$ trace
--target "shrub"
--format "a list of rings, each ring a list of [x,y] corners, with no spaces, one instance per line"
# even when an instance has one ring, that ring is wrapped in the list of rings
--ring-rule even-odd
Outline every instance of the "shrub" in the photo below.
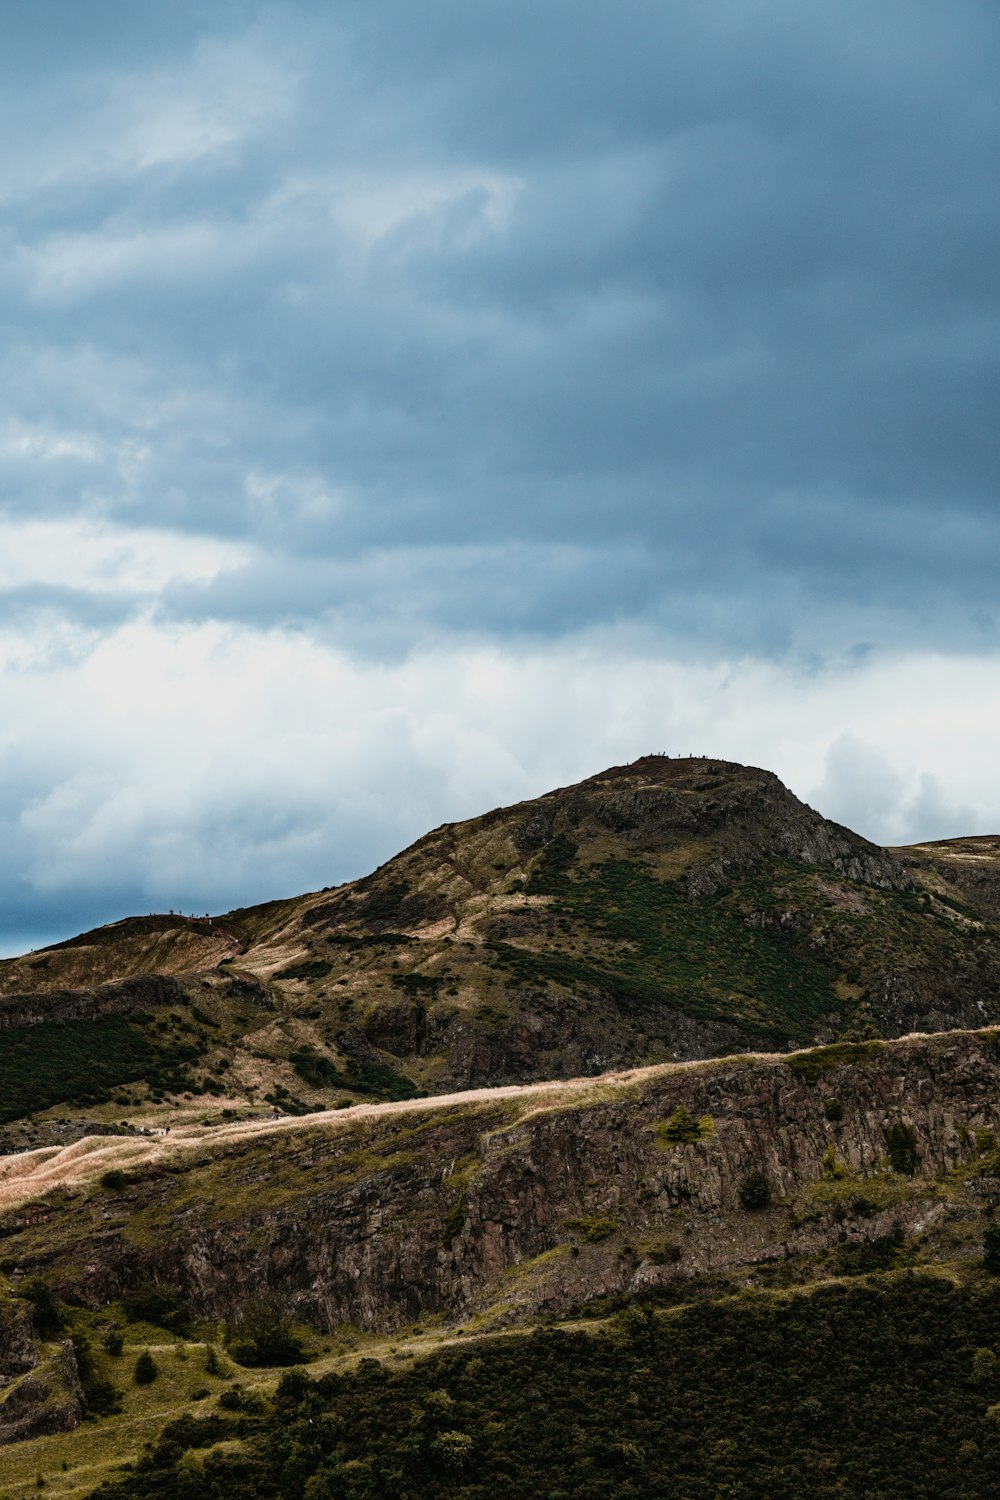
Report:
[[[761,1170],[753,1170],[741,1182],[739,1190],[739,1197],[742,1207],[749,1211],[761,1210],[769,1206],[771,1199],[771,1187],[767,1177]]]
[[[108,1330],[103,1341],[103,1346],[106,1353],[113,1357],[117,1357],[122,1354],[124,1343],[123,1336],[119,1330]]]
[[[827,1147],[822,1160],[823,1172],[824,1176],[831,1180],[843,1180],[849,1177],[850,1171],[847,1165],[838,1160],[835,1149],[832,1144]]]
[[[35,1329],[41,1338],[53,1337],[64,1328],[64,1320],[52,1293],[46,1284],[39,1278],[34,1278],[25,1285],[22,1295],[32,1306]]]
[[[155,1381],[159,1373],[155,1362],[148,1350],[144,1350],[137,1358],[134,1369],[134,1381],[136,1385],[149,1385]]]
[[[598,1243],[612,1236],[618,1230],[619,1226],[617,1219],[606,1217],[582,1218],[567,1219],[565,1226],[568,1231],[578,1234],[585,1243]]]
[[[307,1354],[303,1344],[292,1330],[290,1320],[276,1301],[268,1297],[244,1303],[235,1319],[227,1321],[226,1334],[230,1354],[237,1363],[248,1368],[285,1366],[299,1364]]]
[[[122,1296],[122,1303],[126,1318],[132,1322],[148,1322],[172,1332],[181,1332],[187,1326],[187,1317],[180,1292],[175,1288],[148,1282]]]
[[[711,1115],[704,1115],[697,1121],[684,1105],[678,1105],[666,1121],[656,1124],[653,1128],[661,1143],[667,1146],[696,1143],[700,1140],[713,1137],[715,1132]]]
[[[887,1127],[885,1134],[887,1150],[893,1171],[905,1175],[912,1176],[916,1171],[918,1163],[916,1144],[917,1140],[915,1131],[912,1126],[899,1122]]]
[[[129,1185],[130,1178],[127,1173],[119,1169],[111,1169],[102,1174],[100,1181],[101,1186],[110,1191],[119,1192]]]

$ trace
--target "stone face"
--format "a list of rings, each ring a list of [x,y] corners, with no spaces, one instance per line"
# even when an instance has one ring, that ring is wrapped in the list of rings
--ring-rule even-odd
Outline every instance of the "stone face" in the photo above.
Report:
[[[24,1303],[10,1301],[0,1305],[0,1444],[76,1429],[80,1425],[86,1406],[72,1343],[68,1339],[43,1351],[34,1336],[29,1308]]]
[[[569,1085],[490,1104],[435,1107],[432,1101],[349,1128],[333,1123],[268,1145],[260,1142],[135,1185],[118,1226],[103,1224],[100,1203],[57,1209],[43,1239],[17,1263],[19,1275],[39,1273],[96,1306],[148,1278],[178,1286],[197,1315],[218,1318],[265,1290],[297,1314],[328,1328],[342,1322],[388,1331],[432,1314],[459,1320],[478,1313],[515,1317],[566,1309],[600,1296],[870,1240],[982,1215],[973,1193],[942,1195],[935,1176],[976,1161],[975,1131],[1000,1131],[1000,1042],[990,1034],[950,1034],[777,1058],[737,1059]],[[834,1171],[853,1184],[840,1215],[792,1213],[795,1196]],[[913,1131],[916,1175],[889,1178],[889,1130],[901,1126]],[[752,1214],[741,1203],[741,1186],[756,1171],[770,1186],[772,1207]],[[682,1105],[702,1138],[672,1146],[664,1126]],[[891,1183],[893,1202],[865,1206],[865,1183]]]

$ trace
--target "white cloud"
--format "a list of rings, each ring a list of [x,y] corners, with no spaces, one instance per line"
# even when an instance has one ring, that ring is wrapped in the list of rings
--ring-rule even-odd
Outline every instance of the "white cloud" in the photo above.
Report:
[[[154,529],[132,529],[76,518],[38,521],[0,520],[0,589],[36,585],[71,588],[98,593],[156,594],[174,583],[205,582],[246,563],[250,549],[239,544]]]
[[[0,679],[5,707],[0,766],[7,788],[8,848],[20,863],[5,876],[34,890],[41,909],[53,897],[129,890],[153,907],[215,908],[326,885],[364,872],[434,825],[549,790],[651,750],[706,753],[768,766],[821,810],[885,842],[1000,828],[992,754],[1000,713],[993,662],[911,657],[807,675],[788,666],[736,661],[697,665],[618,649],[609,639],[535,649],[440,646],[391,665],[374,665],[297,634],[209,626],[168,630],[133,622],[101,640],[85,660],[62,664],[23,652]]]

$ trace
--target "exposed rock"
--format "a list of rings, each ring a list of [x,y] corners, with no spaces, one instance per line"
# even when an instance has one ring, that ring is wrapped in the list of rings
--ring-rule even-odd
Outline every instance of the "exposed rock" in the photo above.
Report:
[[[961,1202],[936,1191],[935,1176],[976,1160],[976,1131],[1000,1131],[1000,1044],[993,1034],[952,1034],[775,1058],[741,1059],[640,1073],[627,1083],[599,1080],[495,1103],[434,1109],[433,1102],[343,1128],[313,1129],[296,1147],[246,1144],[226,1157],[225,1187],[200,1188],[198,1175],[157,1177],[130,1190],[130,1220],[98,1230],[96,1210],[49,1225],[43,1249],[24,1256],[18,1270],[29,1275],[38,1267],[96,1306],[149,1277],[179,1287],[199,1316],[219,1318],[265,1288],[297,1313],[330,1328],[342,1321],[385,1331],[433,1314],[457,1319],[488,1310],[510,1316],[567,1309],[600,1295],[879,1238],[982,1212],[970,1194]],[[797,1194],[832,1171],[854,1175],[848,1207],[838,1218],[821,1211],[803,1220],[789,1211]],[[892,1206],[865,1207],[865,1181],[886,1182],[894,1126],[912,1143],[915,1178],[893,1177]],[[764,1174],[774,1206],[756,1214],[742,1208],[741,1186],[755,1172]],[[694,1138],[671,1144],[665,1125],[681,1105],[697,1127]],[[184,1211],[171,1206],[179,1187]],[[654,1250],[667,1239],[670,1256]]]

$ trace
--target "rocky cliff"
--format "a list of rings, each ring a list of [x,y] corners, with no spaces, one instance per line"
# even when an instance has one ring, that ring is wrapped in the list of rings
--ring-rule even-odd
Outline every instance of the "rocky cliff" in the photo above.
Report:
[[[49,1222],[35,1225],[11,1213],[0,1229],[14,1284],[38,1273],[59,1290],[98,1308],[146,1281],[171,1286],[194,1317],[218,1318],[266,1292],[296,1316],[326,1329],[342,1323],[383,1331],[441,1314],[451,1321],[510,1319],[568,1310],[602,1296],[689,1284],[709,1276],[793,1274],[795,1265],[836,1267],[859,1248],[922,1238],[926,1254],[978,1255],[983,1207],[997,1189],[996,1133],[1000,1133],[1000,1035],[986,1032],[845,1045],[779,1057],[734,1058],[437,1105],[432,1102],[331,1115],[213,1147],[208,1140],[159,1147],[122,1182],[49,1195]]]

